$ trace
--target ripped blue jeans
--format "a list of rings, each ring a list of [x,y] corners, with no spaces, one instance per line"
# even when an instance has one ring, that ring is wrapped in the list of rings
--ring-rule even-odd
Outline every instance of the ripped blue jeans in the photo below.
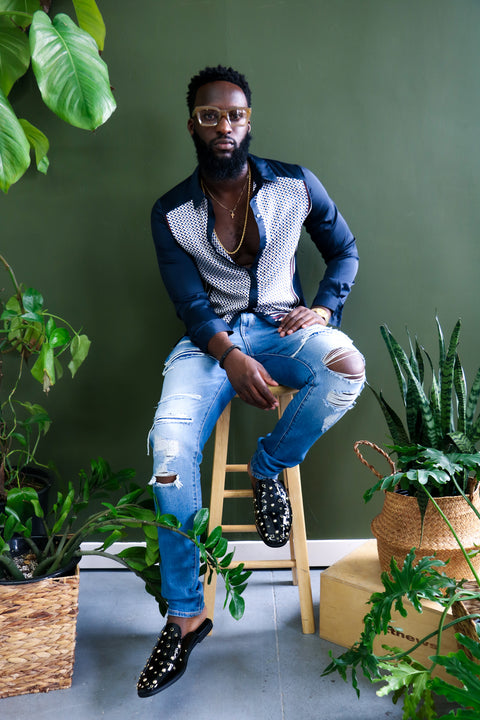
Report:
[[[255,478],[274,478],[286,467],[292,467],[302,462],[311,445],[353,406],[364,385],[364,373],[351,377],[328,368],[337,358],[357,353],[350,339],[341,331],[318,324],[281,338],[276,327],[257,315],[244,313],[235,322],[230,340],[263,365],[278,383],[299,389],[270,434],[259,439],[250,466]],[[178,343],[165,362],[163,389],[149,436],[149,444],[153,451],[153,473],[151,481],[157,506],[162,513],[171,513],[179,519],[184,529],[190,529],[195,514],[202,506],[200,472],[203,448],[222,412],[235,394],[225,372],[213,357],[203,352],[185,336]],[[160,562],[162,593],[168,602],[170,615],[189,617],[197,616],[204,607],[202,584],[199,579],[199,555],[191,542],[168,530],[159,530]],[[155,478],[176,476],[173,483],[158,483]]]

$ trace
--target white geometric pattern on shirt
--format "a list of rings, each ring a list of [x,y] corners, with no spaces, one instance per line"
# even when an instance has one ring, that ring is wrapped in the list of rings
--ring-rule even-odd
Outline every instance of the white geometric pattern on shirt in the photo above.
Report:
[[[256,308],[261,313],[275,317],[286,313],[298,304],[298,298],[294,291],[292,281],[295,270],[295,255],[303,223],[310,209],[310,200],[304,182],[297,179],[278,177],[275,182],[266,182],[256,195],[256,202],[266,231],[266,245],[261,254],[256,274],[258,289],[258,298]],[[248,307],[251,281],[248,269],[237,265],[224,250],[214,235],[211,243],[207,236],[208,207],[206,198],[196,209],[191,200],[167,213],[169,227],[178,243],[194,258],[200,274],[206,285],[210,301],[216,313],[229,322],[236,313],[243,311]]]

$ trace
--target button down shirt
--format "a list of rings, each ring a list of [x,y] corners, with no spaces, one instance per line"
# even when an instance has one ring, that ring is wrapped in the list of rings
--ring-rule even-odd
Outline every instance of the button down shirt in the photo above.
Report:
[[[260,243],[256,258],[250,267],[237,265],[220,243],[214,231],[215,217],[212,204],[201,190],[199,168],[188,178],[157,200],[152,211],[152,231],[162,279],[190,338],[205,352],[212,335],[222,331],[231,332],[229,324],[241,311],[258,313],[275,324],[297,305],[305,305],[296,259],[301,230],[304,226],[324,259],[326,268],[311,306],[324,306],[332,310],[331,325],[339,326],[345,300],[353,285],[358,265],[358,258],[355,240],[346,223],[317,177],[304,167],[249,156],[253,182],[253,189],[250,204],[258,227]]]

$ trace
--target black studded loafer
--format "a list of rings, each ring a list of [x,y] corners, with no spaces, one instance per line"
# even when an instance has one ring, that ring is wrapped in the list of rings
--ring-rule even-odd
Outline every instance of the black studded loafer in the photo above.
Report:
[[[264,543],[270,547],[281,547],[287,543],[291,529],[292,519],[292,514],[290,502],[284,486],[279,480],[266,480],[258,479],[254,489],[254,503],[255,523],[257,531]]]
[[[180,627],[174,623],[167,623],[164,628],[141,674],[137,684],[137,692],[140,697],[149,697],[167,688],[179,679],[185,672],[189,656],[193,648],[206,637],[213,627],[212,621],[207,617],[196,630],[189,633],[182,639]]]

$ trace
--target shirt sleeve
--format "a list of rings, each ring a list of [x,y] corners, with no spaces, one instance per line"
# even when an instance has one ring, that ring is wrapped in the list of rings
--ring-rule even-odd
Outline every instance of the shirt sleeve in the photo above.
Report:
[[[212,307],[207,293],[196,265],[191,256],[179,246],[171,232],[159,199],[152,208],[151,221],[152,233],[162,280],[175,307],[177,315],[185,325],[188,336],[202,351],[207,352],[208,341],[217,333],[225,331],[231,334],[232,330],[228,324],[216,314]]]
[[[302,168],[311,203],[311,209],[304,223],[305,228],[325,260],[326,266],[325,274],[319,284],[312,306],[322,305],[332,310],[331,325],[340,326],[344,303],[353,285],[358,267],[358,254],[355,239],[344,219],[316,176],[306,168]]]

